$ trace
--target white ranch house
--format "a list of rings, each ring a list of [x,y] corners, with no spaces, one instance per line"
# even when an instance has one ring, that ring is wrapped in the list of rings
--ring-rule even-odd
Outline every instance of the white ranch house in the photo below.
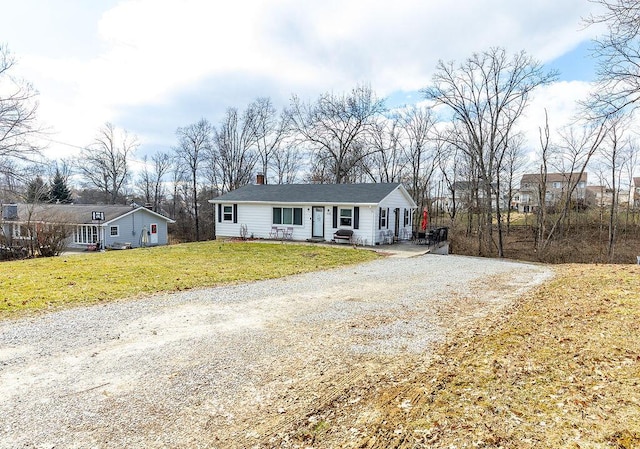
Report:
[[[353,232],[351,242],[369,246],[401,239],[411,239],[413,213],[417,206],[404,187],[398,183],[376,183],[372,184],[316,184],[248,185],[208,201],[214,204],[216,220],[216,234],[218,238],[244,237],[280,239],[284,238],[299,241],[329,241],[334,239],[334,233],[340,229]]]

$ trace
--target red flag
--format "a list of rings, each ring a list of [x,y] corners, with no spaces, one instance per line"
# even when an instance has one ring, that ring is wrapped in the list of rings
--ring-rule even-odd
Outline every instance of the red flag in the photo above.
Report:
[[[426,231],[428,223],[428,213],[426,208],[424,209],[423,210],[423,215],[422,219],[421,226],[422,231]]]

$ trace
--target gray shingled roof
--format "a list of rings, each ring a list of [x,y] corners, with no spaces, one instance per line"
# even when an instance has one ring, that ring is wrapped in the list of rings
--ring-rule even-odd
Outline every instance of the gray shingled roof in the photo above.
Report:
[[[22,221],[30,220],[48,222],[62,222],[79,224],[88,223],[93,223],[92,216],[93,211],[103,212],[105,217],[103,222],[107,222],[133,211],[138,207],[123,205],[88,205],[66,204],[44,204],[18,204],[17,210],[18,214],[17,220]],[[164,216],[168,221],[172,220]]]
[[[283,203],[343,203],[366,204],[377,204],[397,188],[400,183],[368,183],[366,184],[289,184],[267,185],[248,185],[215,198],[210,202],[260,202]]]

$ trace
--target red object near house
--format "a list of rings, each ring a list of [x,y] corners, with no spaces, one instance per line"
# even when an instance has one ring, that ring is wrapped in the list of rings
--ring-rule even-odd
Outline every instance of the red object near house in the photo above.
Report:
[[[428,223],[428,213],[426,208],[424,209],[423,210],[423,215],[422,219],[421,226],[422,231],[426,231]]]

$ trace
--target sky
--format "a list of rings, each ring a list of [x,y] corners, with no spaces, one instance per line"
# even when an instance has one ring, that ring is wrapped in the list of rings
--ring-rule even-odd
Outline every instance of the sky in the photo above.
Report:
[[[561,124],[573,114],[575,100],[586,96],[594,76],[594,62],[589,56],[590,41],[598,30],[583,27],[582,20],[595,6],[587,0],[458,0],[454,2],[430,0],[241,0],[229,1],[191,0],[0,0],[0,41],[8,46],[18,62],[13,73],[32,83],[39,93],[39,119],[48,130],[48,158],[73,158],[81,148],[90,144],[105,121],[136,135],[140,144],[136,157],[169,150],[176,143],[175,130],[205,118],[217,125],[228,107],[243,109],[257,97],[270,97],[277,107],[287,106],[292,94],[311,101],[326,92],[342,93],[366,82],[392,107],[423,101],[419,90],[428,85],[439,60],[459,61],[493,46],[504,47],[510,54],[523,50],[549,68],[561,71],[559,80],[535,93],[522,126],[533,134],[542,123],[546,107],[552,127]]]

